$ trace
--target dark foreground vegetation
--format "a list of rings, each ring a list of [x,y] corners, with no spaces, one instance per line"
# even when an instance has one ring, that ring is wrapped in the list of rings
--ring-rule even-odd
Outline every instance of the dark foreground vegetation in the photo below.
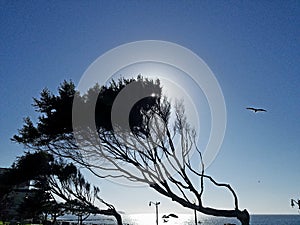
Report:
[[[55,158],[52,154],[40,151],[32,153],[27,152],[25,155],[17,159],[15,163],[9,169],[5,169],[0,176],[0,220],[15,223],[19,222],[24,223],[30,223],[55,224],[57,217],[67,214],[77,215],[79,225],[91,214],[113,215],[119,223],[117,224],[122,224],[121,217],[112,205],[104,201],[99,195],[100,189],[90,184],[76,167],[73,163],[69,163],[59,157]],[[94,204],[101,203],[107,209],[101,209]]]

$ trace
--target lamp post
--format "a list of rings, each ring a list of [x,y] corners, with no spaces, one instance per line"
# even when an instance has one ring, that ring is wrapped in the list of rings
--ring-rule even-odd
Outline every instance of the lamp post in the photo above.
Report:
[[[194,213],[194,217],[195,225],[197,225],[198,224],[197,219],[197,213],[196,208],[195,206]],[[196,199],[195,200],[194,198],[193,203],[196,207]]]
[[[197,212],[195,208],[194,210],[194,215],[195,225],[197,225]]]
[[[158,204],[159,206],[160,202],[154,202],[150,201],[149,204],[150,207],[152,203],[153,204],[154,204],[156,208],[156,225],[158,225]]]

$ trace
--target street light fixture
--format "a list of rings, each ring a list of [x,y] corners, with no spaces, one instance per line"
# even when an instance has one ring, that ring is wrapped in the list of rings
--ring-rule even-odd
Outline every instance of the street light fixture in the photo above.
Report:
[[[153,204],[154,204],[156,208],[156,225],[158,225],[158,204],[159,206],[160,202],[154,202],[150,201],[149,204],[150,207],[152,203]]]

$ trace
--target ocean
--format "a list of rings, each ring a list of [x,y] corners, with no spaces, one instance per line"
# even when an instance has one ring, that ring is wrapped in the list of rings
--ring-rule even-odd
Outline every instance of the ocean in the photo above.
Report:
[[[251,215],[250,225],[300,225],[300,215]],[[156,225],[156,218],[155,214],[122,214],[123,224],[126,225]],[[178,218],[162,219],[163,214],[159,214],[159,225],[195,225],[194,214],[177,214]],[[230,218],[224,218],[198,215],[197,219],[198,225],[223,225],[227,223],[230,223],[238,225],[240,224],[238,220]],[[117,225],[113,217],[97,216],[90,216],[84,223],[88,225]],[[65,221],[76,222],[76,218],[72,217],[64,217],[63,220]]]

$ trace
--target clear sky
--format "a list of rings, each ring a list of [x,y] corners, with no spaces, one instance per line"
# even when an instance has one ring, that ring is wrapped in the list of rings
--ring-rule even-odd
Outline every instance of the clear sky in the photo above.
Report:
[[[0,116],[0,167],[9,167],[18,155],[22,155],[23,147],[12,143],[10,139],[22,125],[22,118],[26,116],[37,117],[32,107],[32,97],[37,97],[44,86],[54,91],[64,79],[72,79],[76,84],[85,70],[95,59],[110,49],[129,42],[148,39],[170,41],[189,48],[203,59],[214,73],[222,89],[226,102],[228,122],[225,137],[220,153],[207,172],[218,180],[230,183],[238,194],[241,208],[246,208],[252,213],[298,213],[290,207],[290,198],[300,198],[300,177],[299,172],[300,148],[300,63],[300,1],[294,1],[128,1],[10,1],[0,0],[0,103],[1,107]],[[90,178],[101,187],[103,198],[115,205],[117,209],[132,213],[137,212],[153,212],[155,208],[147,206],[149,200],[162,202],[159,210],[181,212],[182,208],[147,188],[127,188],[102,180]],[[228,206],[231,200],[230,195],[219,191],[207,193],[206,205]],[[247,106],[265,107],[269,112],[256,114],[246,110]]]

